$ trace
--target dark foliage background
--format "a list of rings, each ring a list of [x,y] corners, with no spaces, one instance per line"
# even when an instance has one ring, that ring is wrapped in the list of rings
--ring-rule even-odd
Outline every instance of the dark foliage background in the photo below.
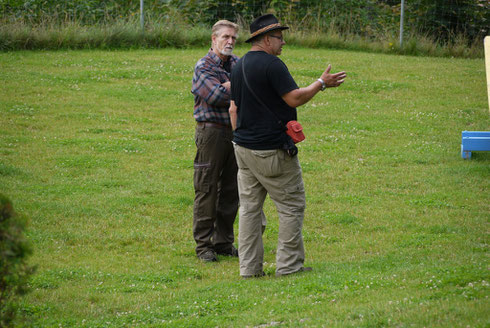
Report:
[[[283,21],[299,30],[323,32],[333,27],[341,33],[349,33],[374,38],[383,33],[398,34],[400,19],[400,0],[270,0],[266,1],[248,0],[144,0],[147,19],[169,22],[177,20],[194,25],[202,25],[208,27],[219,19],[231,19],[247,26],[252,18],[266,12],[273,12]],[[470,42],[487,34],[490,20],[490,0],[411,0],[405,2],[405,30],[409,33],[426,35],[438,40],[449,41],[457,35],[464,35]],[[71,21],[89,25],[105,23],[123,19],[130,20],[139,18],[140,0],[134,0],[9,0],[0,0],[1,14],[4,20],[25,20],[32,24],[39,24],[49,20],[54,20],[60,23]]]

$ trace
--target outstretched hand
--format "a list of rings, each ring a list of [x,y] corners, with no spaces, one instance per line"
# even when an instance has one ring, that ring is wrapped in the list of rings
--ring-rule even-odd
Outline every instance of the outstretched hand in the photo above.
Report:
[[[340,72],[332,74],[330,74],[331,69],[331,65],[329,64],[327,68],[323,73],[321,76],[321,78],[325,83],[327,87],[337,87],[341,85],[344,81],[346,75],[345,71]]]

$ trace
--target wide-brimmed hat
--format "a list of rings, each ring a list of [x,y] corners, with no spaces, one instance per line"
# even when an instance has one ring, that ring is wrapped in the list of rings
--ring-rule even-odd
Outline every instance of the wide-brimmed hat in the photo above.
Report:
[[[282,30],[289,29],[289,27],[281,25],[276,17],[272,14],[268,14],[261,16],[254,20],[250,25],[250,38],[244,42],[249,42],[253,39],[260,35],[262,35],[270,31],[277,30]]]

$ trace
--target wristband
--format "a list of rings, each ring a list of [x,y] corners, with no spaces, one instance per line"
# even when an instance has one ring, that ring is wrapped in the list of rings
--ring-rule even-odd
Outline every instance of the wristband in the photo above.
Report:
[[[326,88],[327,87],[324,81],[320,78],[318,78],[317,81],[319,81],[321,83],[321,87],[320,91],[324,91]]]

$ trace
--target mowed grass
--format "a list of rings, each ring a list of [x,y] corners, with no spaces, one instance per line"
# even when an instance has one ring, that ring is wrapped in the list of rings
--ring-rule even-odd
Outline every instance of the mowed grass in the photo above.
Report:
[[[470,161],[460,157],[461,130],[490,130],[483,59],[472,60],[410,57],[288,47],[284,48],[282,57],[300,86],[310,84],[330,62],[334,71],[346,70],[349,78],[339,89],[327,89],[298,111],[308,139],[299,145],[307,196],[307,209],[304,225],[306,264],[315,268],[311,273],[275,279],[274,274],[278,224],[274,205],[267,199],[268,227],[264,235],[266,279],[241,280],[236,259],[221,257],[219,263],[205,265],[195,258],[192,226],[194,137],[193,97],[190,91],[194,63],[209,49],[171,50],[19,52],[0,53],[0,192],[13,199],[15,209],[31,218],[27,234],[35,250],[30,262],[39,266],[30,283],[32,290],[22,301],[23,312],[31,325],[38,327],[272,327],[489,327],[489,283],[490,153],[474,153]],[[239,47],[237,54],[243,55],[248,49]]]

